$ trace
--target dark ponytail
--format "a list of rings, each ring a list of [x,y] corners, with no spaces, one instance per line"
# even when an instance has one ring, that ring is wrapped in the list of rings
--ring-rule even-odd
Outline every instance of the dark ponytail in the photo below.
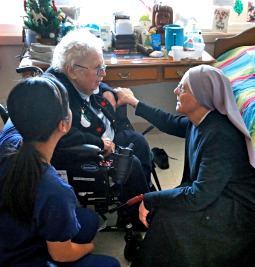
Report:
[[[3,205],[3,209],[9,212],[13,218],[22,223],[27,224],[31,222],[33,211],[33,207],[34,199],[37,187],[42,173],[41,156],[35,149],[31,143],[23,143],[19,150],[13,158],[11,168],[5,177],[2,191]]]

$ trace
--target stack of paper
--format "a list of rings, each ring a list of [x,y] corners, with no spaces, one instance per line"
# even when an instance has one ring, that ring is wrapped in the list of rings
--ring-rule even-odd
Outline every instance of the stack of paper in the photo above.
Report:
[[[53,53],[55,48],[55,46],[49,45],[45,45],[38,43],[31,43],[30,50],[29,54],[31,59],[35,59],[49,63],[51,63],[52,57],[53,57]]]

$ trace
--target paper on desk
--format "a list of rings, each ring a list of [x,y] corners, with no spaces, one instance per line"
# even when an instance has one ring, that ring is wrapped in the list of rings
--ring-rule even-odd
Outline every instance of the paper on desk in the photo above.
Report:
[[[195,51],[183,51],[182,54],[182,59],[189,59],[187,60],[191,59],[195,59]],[[173,57],[173,53],[171,49],[168,54],[169,56]]]

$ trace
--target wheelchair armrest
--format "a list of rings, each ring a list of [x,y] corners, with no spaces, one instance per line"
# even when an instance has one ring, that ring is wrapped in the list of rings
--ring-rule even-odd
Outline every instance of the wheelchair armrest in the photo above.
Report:
[[[103,156],[101,155],[103,152],[99,147],[94,145],[88,144],[84,144],[80,145],[73,146],[69,147],[61,148],[58,150],[61,151],[65,152],[78,154],[82,156],[90,156],[88,157],[94,156],[98,156],[103,158]]]
[[[44,73],[42,69],[36,66],[26,66],[28,67],[24,67],[16,68],[16,72],[20,74],[20,73],[24,73],[28,72],[33,73],[36,75],[34,76],[39,75],[40,75]]]

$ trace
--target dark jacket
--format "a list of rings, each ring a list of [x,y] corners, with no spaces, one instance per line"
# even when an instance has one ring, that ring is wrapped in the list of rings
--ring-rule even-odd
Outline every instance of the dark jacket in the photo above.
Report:
[[[238,261],[246,252],[250,245],[255,239],[255,169],[250,165],[244,136],[238,129],[234,127],[227,117],[215,110],[209,113],[203,121],[196,127],[184,116],[176,116],[164,111],[139,102],[135,114],[147,120],[162,131],[179,137],[186,138],[185,149],[183,178],[179,187],[162,191],[149,193],[144,195],[144,203],[146,208],[152,212],[152,219],[144,243],[144,266],[149,267],[156,266],[179,267],[186,266],[202,267],[237,266]]]

